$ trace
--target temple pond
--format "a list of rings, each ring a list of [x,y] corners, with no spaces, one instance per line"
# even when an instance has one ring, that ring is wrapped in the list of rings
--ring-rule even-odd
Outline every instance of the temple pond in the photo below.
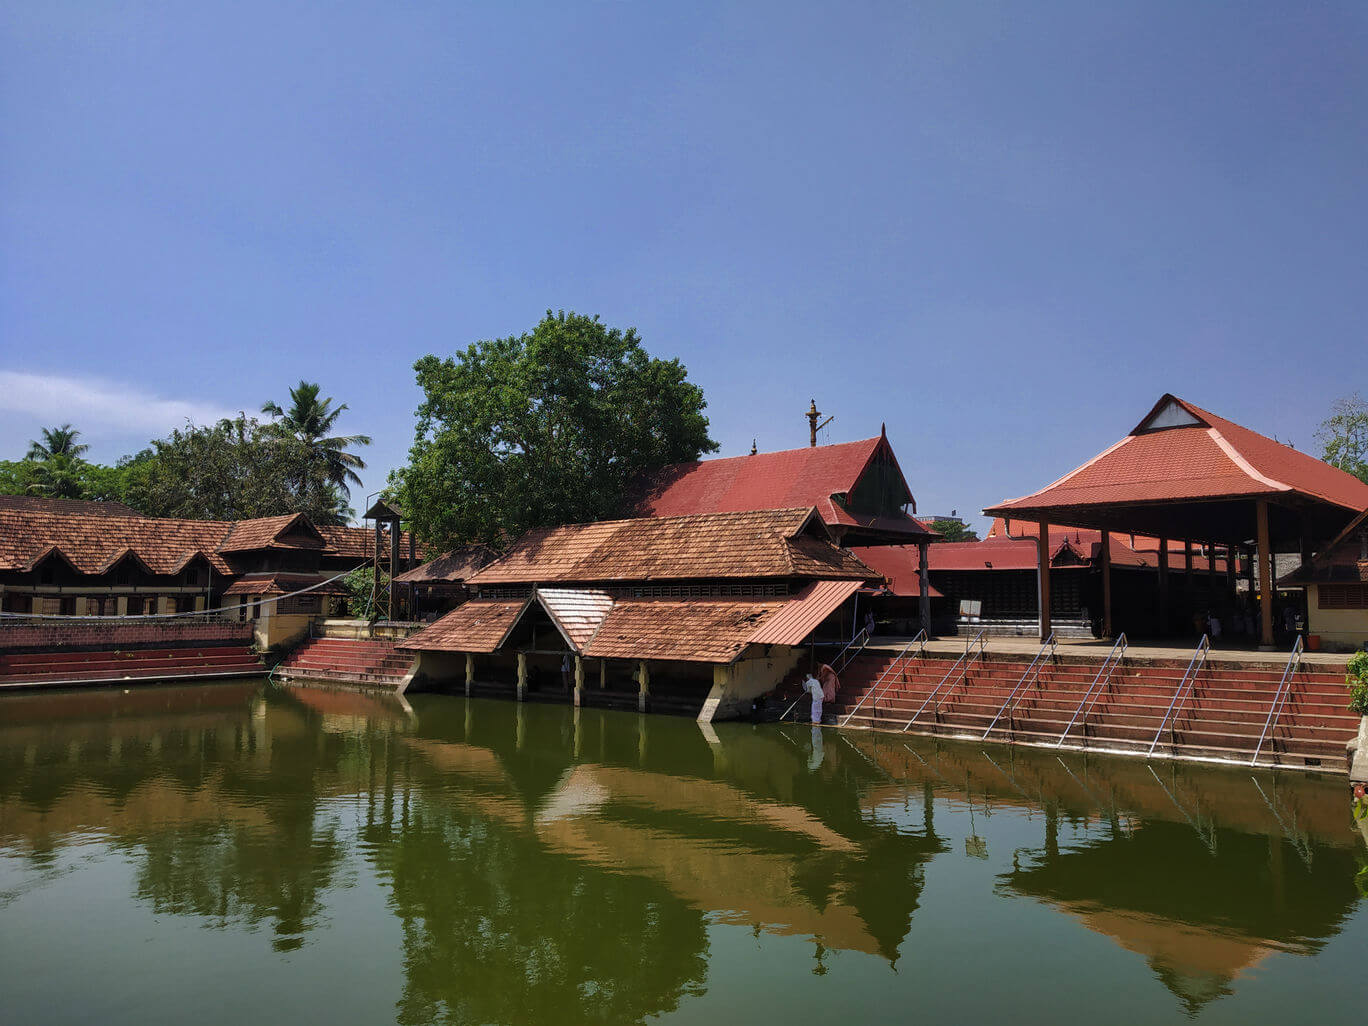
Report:
[[[1344,779],[1123,760],[791,726],[700,725],[685,719],[442,696],[386,697],[251,682],[0,696],[0,1019],[23,1024],[82,1022],[575,1023],[791,1021],[1057,1022],[1069,1016],[1137,1023],[1362,1022],[1368,847],[1351,818]]]

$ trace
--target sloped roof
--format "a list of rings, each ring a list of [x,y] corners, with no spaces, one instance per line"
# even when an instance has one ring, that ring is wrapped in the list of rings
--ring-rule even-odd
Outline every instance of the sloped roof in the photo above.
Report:
[[[1296,495],[1357,512],[1368,506],[1368,485],[1345,472],[1167,393],[1129,435],[1085,464],[1033,494],[1006,501],[984,512],[994,515],[1012,516],[1014,511],[1057,510],[1068,507],[1210,500],[1240,497]]]
[[[1361,534],[1368,531],[1368,508],[1348,524],[1340,534],[1317,553],[1311,561],[1301,564],[1293,571],[1277,580],[1279,585],[1300,585],[1319,583],[1368,580],[1368,561],[1360,560],[1363,544],[1358,540]]]
[[[30,495],[0,495],[0,510],[80,514],[91,516],[106,516],[139,517],[144,515],[121,502],[106,500],[98,501],[54,498]]]
[[[973,542],[937,543],[928,547],[929,572],[1003,570],[1036,570],[1038,560],[1036,538],[995,537]],[[919,595],[918,575],[920,564],[917,546],[879,546],[852,550],[855,555],[889,579],[895,595]],[[1098,532],[1072,531],[1058,535],[1051,530],[1050,557],[1053,569],[1068,569],[1068,565],[1060,567],[1059,562],[1066,551],[1086,566],[1100,560],[1100,536]],[[1158,552],[1137,552],[1113,534],[1111,541],[1111,562],[1114,567],[1157,567]],[[1185,565],[1184,554],[1169,552],[1170,569],[1181,570]],[[1193,572],[1206,572],[1207,558],[1193,555]],[[1224,572],[1226,560],[1216,559],[1216,571]]]
[[[576,650],[582,650],[600,627],[614,603],[613,596],[604,590],[579,588],[538,588],[535,596],[562,634]]]
[[[370,528],[344,525],[314,525],[316,530],[326,542],[329,550],[328,555],[363,560],[370,559],[374,553],[375,539],[374,530]],[[410,544],[410,532],[402,531],[400,537],[401,558],[407,561]],[[415,550],[421,559],[424,554],[424,546],[416,543]]]
[[[229,522],[162,519],[0,509],[0,570],[29,571],[48,551],[58,551],[74,568],[85,574],[99,574],[114,560],[130,551],[156,574],[171,574],[183,567],[187,555],[202,551],[216,572],[227,575],[234,571],[217,550],[233,525]]]
[[[875,456],[884,448],[895,469],[898,464],[884,435],[853,442],[668,465],[646,476],[639,486],[643,495],[638,510],[645,516],[665,517],[815,506],[826,524],[867,527],[918,534],[934,534],[923,523],[908,515],[874,518],[850,512],[832,498],[852,491]],[[915,508],[915,499],[898,469],[906,501]]]
[[[496,554],[485,545],[475,544],[445,552],[434,559],[395,577],[395,581],[402,583],[428,584],[435,583],[462,583],[496,558]]]
[[[326,540],[308,518],[302,513],[235,521],[229,536],[219,545],[219,551],[227,553],[277,548],[320,549],[327,547]],[[301,531],[309,537],[307,541],[283,541],[285,535]]]
[[[811,508],[791,509],[598,522],[528,531],[506,554],[469,579],[476,586],[512,583],[556,583],[709,579],[817,577],[863,579],[874,575],[865,565],[821,536],[825,533]]]
[[[396,647],[401,649],[491,653],[499,647],[530,601],[531,597],[519,599],[475,599],[463,604],[417,633],[409,636]]]
[[[348,588],[340,581],[330,581],[317,575],[282,572],[248,574],[234,581],[224,592],[224,596],[249,595],[260,595],[265,596],[290,594],[312,588],[310,594],[329,595],[348,595]]]
[[[807,586],[797,595],[781,603],[750,636],[750,643],[759,644],[798,645],[860,588],[864,582],[856,580],[817,581]]]
[[[746,649],[752,636],[768,615],[784,602],[781,598],[742,600],[704,599],[638,599],[620,599],[615,603],[584,652],[586,656],[597,658],[643,659],[720,663],[730,663]]]

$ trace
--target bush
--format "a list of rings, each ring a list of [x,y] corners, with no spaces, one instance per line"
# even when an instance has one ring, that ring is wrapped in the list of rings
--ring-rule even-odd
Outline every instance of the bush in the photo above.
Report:
[[[1361,715],[1368,715],[1368,651],[1359,651],[1348,660],[1346,680],[1350,695],[1350,710]]]

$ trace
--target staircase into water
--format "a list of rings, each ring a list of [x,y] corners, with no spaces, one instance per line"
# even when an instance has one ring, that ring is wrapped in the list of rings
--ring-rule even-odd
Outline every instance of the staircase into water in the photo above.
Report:
[[[69,649],[23,651],[19,650],[0,654],[0,688],[109,683],[133,680],[146,682],[162,680],[172,681],[259,675],[265,672],[259,658],[244,644],[207,645],[191,647],[158,647],[86,651]]]
[[[849,727],[1083,750],[1344,771],[1346,743],[1356,735],[1360,718],[1347,711],[1343,669],[1302,663],[1118,657],[1106,668],[1098,657],[1066,654],[1063,649],[1039,661],[990,651],[969,661],[938,653],[906,654],[866,650],[844,670],[834,721]],[[794,672],[780,690],[795,691],[802,673]]]
[[[413,653],[395,651],[399,638],[353,638],[315,637],[307,640],[293,651],[274,671],[277,678],[296,680],[310,680],[363,685],[382,688],[399,688],[411,669],[414,659]]]

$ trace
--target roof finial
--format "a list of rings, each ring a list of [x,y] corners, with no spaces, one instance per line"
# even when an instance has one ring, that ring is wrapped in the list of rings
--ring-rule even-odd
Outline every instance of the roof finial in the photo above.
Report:
[[[810,431],[810,447],[816,447],[817,443],[817,433],[820,428],[826,426],[834,419],[834,415],[819,423],[819,419],[821,415],[816,406],[814,398],[810,404],[810,410],[805,414],[809,421]]]
[[[752,446],[749,455],[753,456],[757,454],[758,451],[757,446],[757,441],[753,438]]]

